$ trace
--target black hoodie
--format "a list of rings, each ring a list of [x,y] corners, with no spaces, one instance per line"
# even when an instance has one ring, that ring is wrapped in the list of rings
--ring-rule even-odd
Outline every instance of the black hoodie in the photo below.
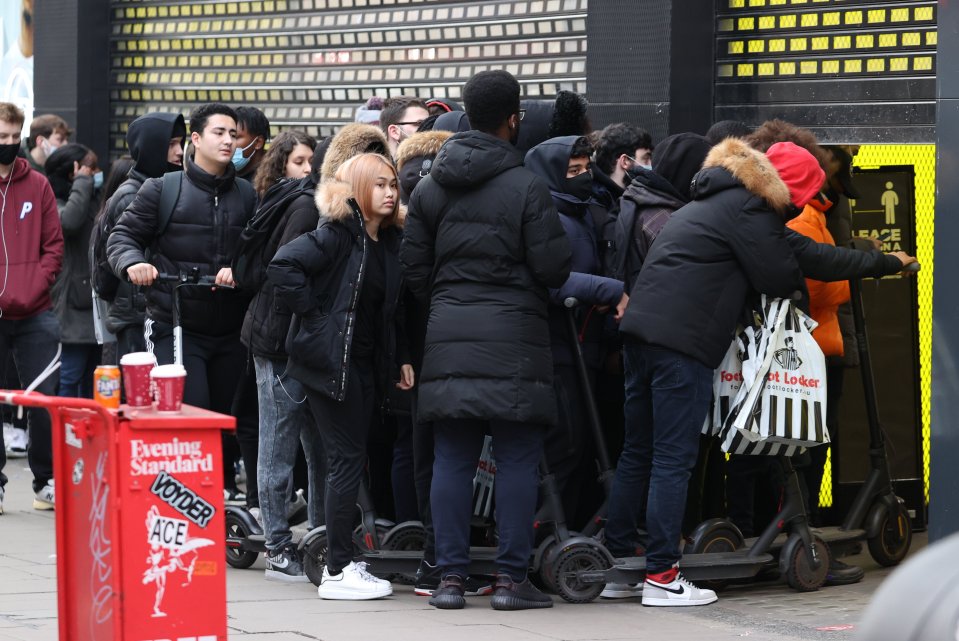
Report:
[[[411,196],[400,257],[409,286],[422,297],[430,297],[430,314],[423,369],[418,378],[419,419],[423,421],[471,418],[537,424],[556,424],[557,414],[547,316],[548,287],[559,287],[569,278],[571,250],[545,183],[523,167],[523,157],[510,143],[477,130],[454,134],[439,151],[429,175],[421,181]]]
[[[571,274],[561,287],[550,290],[551,304],[549,310],[550,329],[555,365],[572,365],[573,357],[566,326],[566,311],[563,305],[566,298],[575,296],[587,310],[595,306],[614,306],[621,300],[623,292],[623,282],[604,276],[602,230],[594,221],[604,216],[592,216],[590,210],[600,206],[591,199],[585,202],[566,193],[566,177],[571,151],[581,136],[564,136],[550,139],[536,146],[526,154],[525,167],[542,178],[547,182],[572,250]],[[580,328],[587,360],[591,366],[598,366],[602,350],[603,320],[601,316],[584,313],[587,325]]]
[[[135,164],[127,179],[107,202],[97,222],[106,233],[102,237],[104,243],[121,215],[134,199],[143,182],[149,178],[158,178],[167,172],[181,170],[181,166],[167,162],[170,140],[176,137],[186,137],[186,129],[183,116],[175,113],[157,112],[144,114],[130,124],[127,134],[128,147]],[[116,333],[127,327],[142,327],[145,309],[145,301],[139,289],[124,279],[119,279],[114,300],[110,303],[105,325],[110,332]],[[91,261],[91,268],[97,270],[96,261]],[[94,272],[93,277],[96,283],[99,277]]]

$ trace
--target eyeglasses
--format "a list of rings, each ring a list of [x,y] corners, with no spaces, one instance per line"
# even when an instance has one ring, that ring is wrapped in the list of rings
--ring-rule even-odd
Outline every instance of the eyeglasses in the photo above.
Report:
[[[521,122],[524,118],[526,114],[526,109],[520,109],[518,112],[519,119]]]
[[[424,120],[419,120],[417,121],[412,121],[400,122],[394,123],[397,125],[412,125],[418,127],[423,124]]]

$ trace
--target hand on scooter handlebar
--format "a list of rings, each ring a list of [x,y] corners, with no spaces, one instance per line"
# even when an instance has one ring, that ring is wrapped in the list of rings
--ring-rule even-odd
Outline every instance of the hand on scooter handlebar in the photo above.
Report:
[[[899,259],[903,266],[900,272],[904,275],[910,275],[914,274],[920,270],[921,266],[915,257],[911,256],[904,252],[900,251],[896,251],[889,254]]]
[[[127,268],[127,277],[132,284],[139,286],[151,286],[154,282],[160,276],[155,266],[149,263],[144,262],[134,264]]]
[[[219,288],[230,289],[234,287],[229,284],[220,284],[218,281],[220,275],[214,276],[199,276],[197,269],[187,273],[174,274],[164,273],[159,273],[155,280],[159,282],[175,283],[178,286],[196,286],[209,287],[213,289]]]

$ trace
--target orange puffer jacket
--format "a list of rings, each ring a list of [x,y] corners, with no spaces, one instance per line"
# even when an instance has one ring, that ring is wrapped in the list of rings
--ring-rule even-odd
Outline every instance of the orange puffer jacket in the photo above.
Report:
[[[826,282],[810,279],[806,279],[810,302],[810,313],[813,319],[819,323],[812,335],[826,356],[842,356],[844,352],[843,341],[837,313],[838,306],[850,300],[850,291],[848,281]],[[789,228],[818,242],[835,245],[834,239],[826,227],[826,219],[824,211],[827,207],[816,199],[805,206],[801,214],[787,223]]]

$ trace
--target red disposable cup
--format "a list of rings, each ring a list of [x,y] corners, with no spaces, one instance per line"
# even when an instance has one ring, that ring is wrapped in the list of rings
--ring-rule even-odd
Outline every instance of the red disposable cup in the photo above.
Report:
[[[180,412],[182,405],[186,372],[185,368],[180,365],[173,364],[154,367],[150,375],[156,390],[156,409],[160,412]]]
[[[149,407],[152,403],[150,373],[157,363],[153,354],[148,352],[133,352],[123,356],[120,362],[127,404],[131,407]]]

